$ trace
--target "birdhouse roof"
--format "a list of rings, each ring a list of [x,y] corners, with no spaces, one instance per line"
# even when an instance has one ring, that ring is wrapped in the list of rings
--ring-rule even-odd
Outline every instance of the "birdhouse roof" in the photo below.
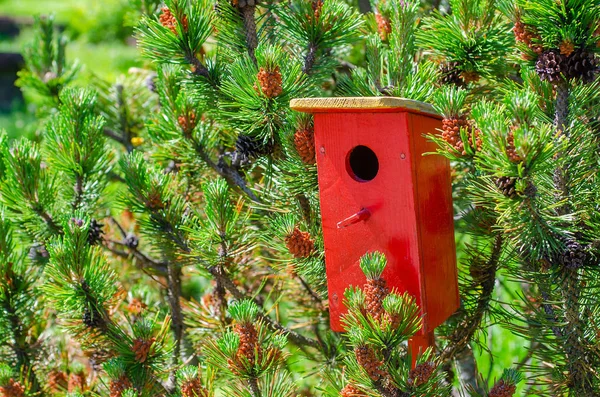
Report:
[[[405,110],[412,113],[418,113],[440,118],[441,117],[430,104],[409,99],[394,97],[331,97],[327,98],[304,98],[292,99],[290,103],[290,107],[297,111],[309,113],[325,113],[348,112],[387,112]]]

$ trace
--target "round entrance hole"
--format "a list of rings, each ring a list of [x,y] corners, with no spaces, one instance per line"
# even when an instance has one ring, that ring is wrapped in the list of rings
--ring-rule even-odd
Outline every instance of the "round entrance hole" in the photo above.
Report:
[[[349,153],[347,160],[347,169],[350,175],[356,180],[360,182],[372,181],[377,175],[379,168],[379,164],[377,156],[368,146],[360,145],[353,148]]]

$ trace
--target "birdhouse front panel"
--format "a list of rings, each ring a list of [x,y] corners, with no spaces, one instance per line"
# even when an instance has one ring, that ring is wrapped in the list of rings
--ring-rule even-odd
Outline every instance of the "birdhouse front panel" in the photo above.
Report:
[[[426,152],[434,152],[436,147],[421,136],[442,127],[439,119],[428,107],[424,112],[420,103],[394,98],[331,98],[296,100],[291,107],[299,110],[314,113],[315,138],[330,308],[332,330],[343,331],[340,318],[346,310],[344,306],[344,291],[350,286],[362,287],[367,281],[359,266],[359,260],[366,252],[381,251],[387,256],[388,264],[382,276],[390,288],[413,295],[421,308],[424,318],[422,333],[430,332],[458,308],[458,298],[449,168],[447,160],[440,156],[422,156]]]

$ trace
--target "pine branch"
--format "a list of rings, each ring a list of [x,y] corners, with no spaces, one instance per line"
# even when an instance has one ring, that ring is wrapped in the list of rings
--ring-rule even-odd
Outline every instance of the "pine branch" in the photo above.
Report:
[[[258,39],[255,16],[256,5],[246,5],[240,9],[244,25],[247,46],[249,55],[253,62],[256,64],[257,62],[255,54],[255,51],[258,45]],[[248,2],[254,3],[254,0],[248,0]]]
[[[314,65],[314,64],[316,60],[316,53],[318,48],[316,44],[314,43],[310,43],[309,45],[308,52],[305,58],[304,64],[302,69],[303,73],[308,74],[309,74]]]
[[[168,296],[168,300],[170,308],[172,322],[171,323],[171,328],[175,336],[175,344],[172,355],[172,362],[173,368],[176,368],[179,364],[181,357],[181,348],[184,336],[184,327],[183,316],[180,302],[181,292],[181,268],[172,262],[167,265]],[[174,382],[175,380],[175,371],[171,371],[170,378]]]
[[[252,377],[248,379],[248,384],[249,382],[250,389],[254,397],[261,397],[262,394],[258,385],[258,381],[256,377]]]

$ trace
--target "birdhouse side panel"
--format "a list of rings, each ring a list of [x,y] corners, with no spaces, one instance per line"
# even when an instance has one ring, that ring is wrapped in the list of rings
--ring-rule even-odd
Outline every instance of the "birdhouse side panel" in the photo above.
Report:
[[[441,155],[433,154],[436,150],[436,145],[422,135],[429,133],[433,133],[442,126],[439,120],[421,115],[411,114],[409,121],[410,129],[413,134],[412,138],[414,155],[413,160],[414,164],[416,185],[415,198],[419,228],[420,248],[425,291],[427,326],[431,330],[445,321],[459,306],[459,296],[457,276],[456,255],[453,215],[451,180],[449,161]]]
[[[367,252],[380,251],[387,255],[388,263],[383,275],[389,287],[401,292],[407,291],[421,303],[421,287],[417,229],[413,190],[414,186],[407,113],[320,113],[315,115],[315,138],[328,285],[332,330],[342,331],[340,316],[347,311],[343,304],[344,291],[350,286],[362,287],[367,281],[359,266],[359,260]],[[370,214],[369,219],[352,222],[352,216],[366,209]]]

